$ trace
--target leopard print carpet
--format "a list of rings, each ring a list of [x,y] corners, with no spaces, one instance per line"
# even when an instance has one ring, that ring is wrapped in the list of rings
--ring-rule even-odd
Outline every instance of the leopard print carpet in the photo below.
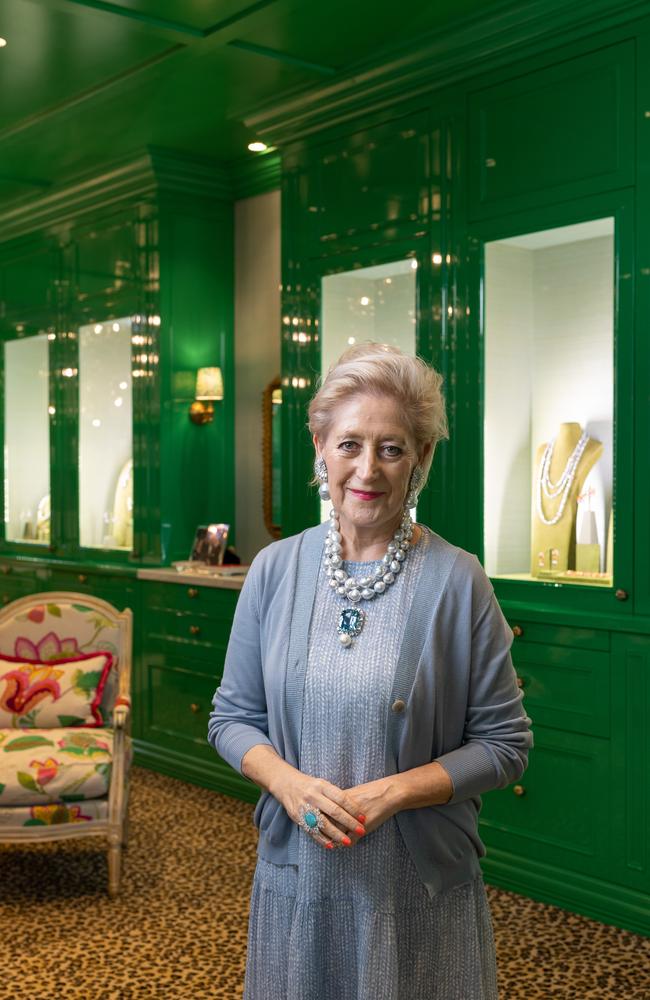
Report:
[[[255,860],[251,805],[136,767],[132,771],[130,844],[125,857],[121,894],[114,902],[108,899],[106,855],[94,839],[29,846],[0,845],[0,939],[3,943],[0,979],[0,1000],[238,1000],[241,995],[245,958],[248,897]],[[650,1000],[650,940],[503,891],[488,888],[499,954],[500,1000]]]

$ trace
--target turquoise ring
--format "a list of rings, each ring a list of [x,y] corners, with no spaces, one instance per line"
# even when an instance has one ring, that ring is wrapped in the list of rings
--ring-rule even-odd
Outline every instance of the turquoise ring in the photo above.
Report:
[[[300,824],[303,830],[310,834],[316,833],[321,827],[321,814],[319,809],[313,807],[309,804],[305,804],[301,817]]]

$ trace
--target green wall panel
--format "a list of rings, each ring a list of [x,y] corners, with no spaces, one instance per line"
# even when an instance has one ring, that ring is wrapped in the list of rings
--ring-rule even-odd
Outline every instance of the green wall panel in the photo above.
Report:
[[[530,204],[546,204],[577,195],[624,187],[634,181],[634,42],[630,41],[523,76],[507,80],[470,98],[470,131],[476,155],[470,161],[470,209],[472,218],[492,216]]]

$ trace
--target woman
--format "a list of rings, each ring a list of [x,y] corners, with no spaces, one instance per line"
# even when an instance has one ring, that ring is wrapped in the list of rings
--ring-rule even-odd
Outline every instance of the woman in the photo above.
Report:
[[[479,560],[409,518],[427,476],[436,442],[447,435],[440,376],[420,360],[385,345],[363,344],[348,350],[330,370],[308,409],[321,496],[333,500],[330,522],[267,546],[253,562],[238,602],[223,675],[209,723],[209,741],[224,759],[264,790],[253,817],[259,829],[258,861],[252,890],[245,1000],[489,1000],[497,997],[494,947],[490,918],[478,860],[484,851],[476,829],[481,793],[510,783],[522,774],[532,740],[509,653],[512,637]]]

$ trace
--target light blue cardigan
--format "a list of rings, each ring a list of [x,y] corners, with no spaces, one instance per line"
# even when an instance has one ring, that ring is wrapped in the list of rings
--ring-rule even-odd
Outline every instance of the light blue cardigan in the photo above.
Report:
[[[491,584],[477,558],[433,533],[409,616],[396,669],[386,728],[386,775],[438,760],[450,775],[455,790],[448,804],[401,811],[395,816],[403,838],[430,896],[472,878],[479,873],[478,858],[486,852],[476,830],[481,793],[508,785],[523,774],[532,737],[509,653],[513,635],[502,614]],[[240,772],[242,757],[258,743],[272,746],[282,758],[298,768],[309,627],[327,525],[321,525],[267,546],[255,559],[246,578],[235,612],[222,681],[214,696],[207,739],[223,759]],[[255,809],[254,820],[259,830],[258,854],[266,860],[278,864],[296,862],[298,829],[279,802],[264,791]],[[395,701],[406,703],[402,711],[392,709]]]

